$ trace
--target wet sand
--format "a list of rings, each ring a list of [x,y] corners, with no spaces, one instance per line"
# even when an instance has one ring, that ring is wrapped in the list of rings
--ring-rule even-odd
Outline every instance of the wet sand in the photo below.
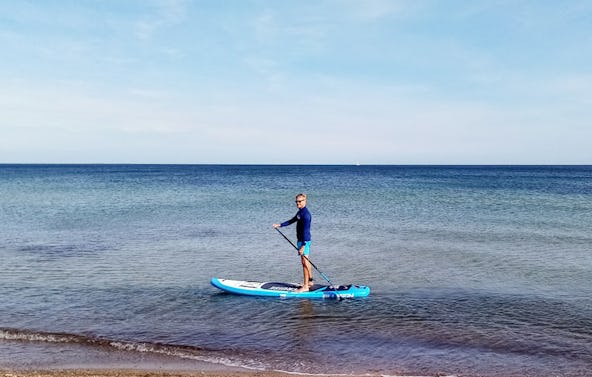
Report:
[[[287,373],[267,371],[173,371],[130,370],[79,370],[59,370],[37,371],[0,371],[0,377],[278,377],[295,376]],[[299,374],[298,376],[308,376]]]

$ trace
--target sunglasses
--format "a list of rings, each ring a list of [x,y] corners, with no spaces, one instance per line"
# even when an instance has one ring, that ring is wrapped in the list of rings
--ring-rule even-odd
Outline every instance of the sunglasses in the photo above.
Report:
[[[305,200],[307,199],[303,199],[301,200],[295,200],[295,203],[299,203],[307,201]]]

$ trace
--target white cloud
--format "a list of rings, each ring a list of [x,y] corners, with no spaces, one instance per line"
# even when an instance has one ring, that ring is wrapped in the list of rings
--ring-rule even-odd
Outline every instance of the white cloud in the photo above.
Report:
[[[412,2],[408,2],[392,0],[368,0],[364,1],[348,0],[334,0],[329,2],[336,10],[347,14],[348,18],[364,22],[371,22],[383,19],[384,18],[406,13],[412,9],[416,9],[418,5]]]
[[[424,89],[360,87],[356,82],[333,83],[340,91],[323,88],[311,96],[293,92],[294,97],[281,99],[249,97],[239,93],[226,97],[211,98],[185,97],[155,89],[134,88],[125,93],[104,92],[81,84],[64,83],[42,87],[32,83],[16,82],[0,89],[0,103],[2,107],[0,153],[20,157],[22,161],[53,162],[148,162],[321,163],[541,163],[585,162],[591,157],[585,145],[592,134],[569,123],[557,125],[561,120],[555,108],[509,108],[471,101],[457,101],[435,98]],[[547,144],[551,139],[554,144],[551,150]]]
[[[547,83],[547,90],[554,92],[557,97],[562,98],[566,101],[585,106],[592,106],[592,74],[590,73],[578,74],[580,75],[572,74],[559,77]]]
[[[183,0],[159,0],[151,2],[153,3],[155,9],[151,14],[146,15],[135,23],[136,36],[141,39],[146,40],[151,39],[154,33],[163,28],[183,22],[185,20],[187,11],[187,2]]]

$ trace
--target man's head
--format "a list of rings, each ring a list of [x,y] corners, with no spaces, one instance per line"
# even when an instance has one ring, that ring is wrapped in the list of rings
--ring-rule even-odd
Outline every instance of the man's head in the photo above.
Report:
[[[295,201],[298,209],[303,208],[306,206],[306,194],[302,193],[301,193],[297,195],[296,196]]]

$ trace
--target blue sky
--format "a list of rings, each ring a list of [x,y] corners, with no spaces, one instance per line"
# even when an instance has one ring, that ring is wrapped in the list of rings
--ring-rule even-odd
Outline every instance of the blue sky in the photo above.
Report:
[[[274,1],[117,1],[47,1],[0,1],[0,162],[81,163],[169,163],[440,164],[592,164],[592,1],[384,1],[380,0]]]

